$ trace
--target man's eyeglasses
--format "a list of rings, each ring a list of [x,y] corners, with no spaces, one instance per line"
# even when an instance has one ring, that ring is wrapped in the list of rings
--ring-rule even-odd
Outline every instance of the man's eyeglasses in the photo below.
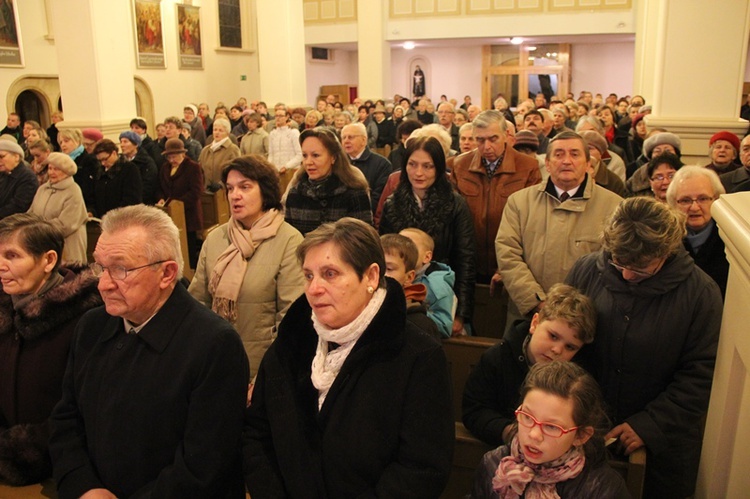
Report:
[[[714,199],[713,197],[705,196],[700,196],[697,198],[691,198],[687,197],[681,198],[676,200],[676,203],[680,206],[684,208],[690,207],[694,202],[701,206],[705,206],[711,203]]]
[[[145,268],[154,265],[163,263],[170,260],[162,260],[131,268],[126,268],[123,266],[115,265],[106,267],[96,262],[90,264],[90,268],[95,277],[99,277],[103,274],[105,270],[108,272],[111,279],[121,281],[125,280],[131,272]]]
[[[579,428],[578,426],[572,428],[566,429],[556,424],[547,422],[540,422],[533,416],[523,411],[520,408],[515,411],[516,418],[519,424],[527,428],[532,428],[535,426],[539,426],[543,434],[554,438],[558,438]]]

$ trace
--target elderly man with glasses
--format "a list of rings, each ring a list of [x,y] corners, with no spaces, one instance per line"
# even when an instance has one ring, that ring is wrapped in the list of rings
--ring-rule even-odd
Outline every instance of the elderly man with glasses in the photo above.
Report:
[[[113,210],[102,219],[102,233],[94,253],[93,272],[101,277],[98,285],[105,307],[93,310],[79,321],[63,383],[63,396],[50,419],[50,451],[59,498],[170,497],[244,497],[241,468],[240,445],[243,416],[247,398],[249,370],[244,347],[232,326],[191,297],[180,281],[183,265],[177,228],[165,213],[153,207],[138,205]]]

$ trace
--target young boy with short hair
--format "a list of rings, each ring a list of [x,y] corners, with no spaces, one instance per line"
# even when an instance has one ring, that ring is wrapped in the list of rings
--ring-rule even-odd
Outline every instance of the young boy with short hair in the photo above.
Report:
[[[413,283],[415,275],[418,256],[418,250],[413,241],[406,237],[398,234],[388,234],[381,236],[381,243],[384,251],[386,264],[386,276],[390,277],[399,282],[403,288],[407,304],[407,321],[437,340],[441,338],[436,324],[426,316],[427,309],[423,302],[427,295],[427,287],[421,283]]]
[[[448,265],[438,262],[433,262],[432,257],[434,249],[434,241],[430,235],[417,228],[402,229],[399,234],[408,238],[414,242],[418,250],[417,271],[413,282],[425,284],[427,288],[427,316],[435,322],[442,337],[447,338],[451,337],[454,313],[457,301],[453,288],[455,281],[455,273]]]
[[[531,365],[557,360],[570,361],[584,345],[593,342],[596,323],[596,312],[590,299],[571,286],[557,283],[549,291],[543,307],[531,320],[519,320],[514,323],[500,342],[487,350],[467,380],[463,395],[463,423],[476,437],[493,446],[498,446],[507,443],[508,433],[515,419],[514,412],[519,406],[519,389]]]

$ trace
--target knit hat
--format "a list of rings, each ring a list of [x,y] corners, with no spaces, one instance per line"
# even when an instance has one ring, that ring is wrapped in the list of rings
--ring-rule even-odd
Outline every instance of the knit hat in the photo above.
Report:
[[[132,131],[128,130],[129,131],[123,131],[119,136],[120,140],[124,138],[128,140],[136,146],[140,148],[143,139],[139,135]]]
[[[517,150],[522,147],[527,147],[532,148],[536,151],[539,147],[539,140],[537,136],[532,132],[527,130],[520,130],[515,135],[515,142],[513,147]]]
[[[191,125],[188,123],[183,121],[182,124],[182,129],[187,129],[185,130],[191,131],[192,129]]]
[[[658,145],[667,144],[671,145],[675,148],[678,158],[681,154],[680,150],[681,148],[681,139],[676,135],[669,132],[661,132],[650,137],[645,140],[643,146],[643,153],[647,159],[651,159],[651,154],[654,148]]]
[[[639,113],[634,116],[632,122],[632,128],[635,128],[640,121],[647,115],[643,113]]]
[[[736,151],[738,152],[740,148],[740,141],[738,136],[728,131],[721,131],[716,133],[710,138],[709,142],[709,146],[713,145],[716,141],[720,140],[724,140],[730,142]]]
[[[171,154],[184,153],[188,151],[185,148],[182,140],[178,138],[174,138],[166,141],[165,145],[165,149],[162,153],[162,155],[167,156]]]
[[[605,154],[608,148],[607,143],[604,137],[599,133],[592,130],[588,130],[580,133],[581,137],[585,140],[588,146],[593,146],[599,151],[601,155]]]
[[[77,172],[77,164],[66,154],[58,152],[52,152],[43,163],[44,166],[51,164],[56,168],[69,176],[74,176]]]
[[[377,104],[374,109],[373,114],[376,113],[381,113],[385,114],[386,112],[385,107],[381,104]]]
[[[18,142],[15,136],[10,134],[6,134],[8,133],[0,135],[0,141],[3,140],[12,141],[10,142],[18,143]]]
[[[81,131],[84,138],[91,140],[95,142],[100,140],[104,138],[102,132],[96,129],[92,128],[86,128]]]
[[[183,108],[187,109],[188,108],[192,110],[194,115],[197,116],[198,114],[198,110],[196,106],[192,104],[188,104]]]
[[[22,148],[19,144],[14,141],[8,140],[0,140],[0,151],[4,151],[14,153],[18,155],[22,158],[24,157],[24,152]]]

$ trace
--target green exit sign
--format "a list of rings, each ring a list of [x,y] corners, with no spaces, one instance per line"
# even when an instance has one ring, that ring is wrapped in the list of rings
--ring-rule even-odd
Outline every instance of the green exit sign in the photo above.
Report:
[[[240,75],[240,79],[241,81],[245,81],[247,80],[247,76],[245,75]]]

